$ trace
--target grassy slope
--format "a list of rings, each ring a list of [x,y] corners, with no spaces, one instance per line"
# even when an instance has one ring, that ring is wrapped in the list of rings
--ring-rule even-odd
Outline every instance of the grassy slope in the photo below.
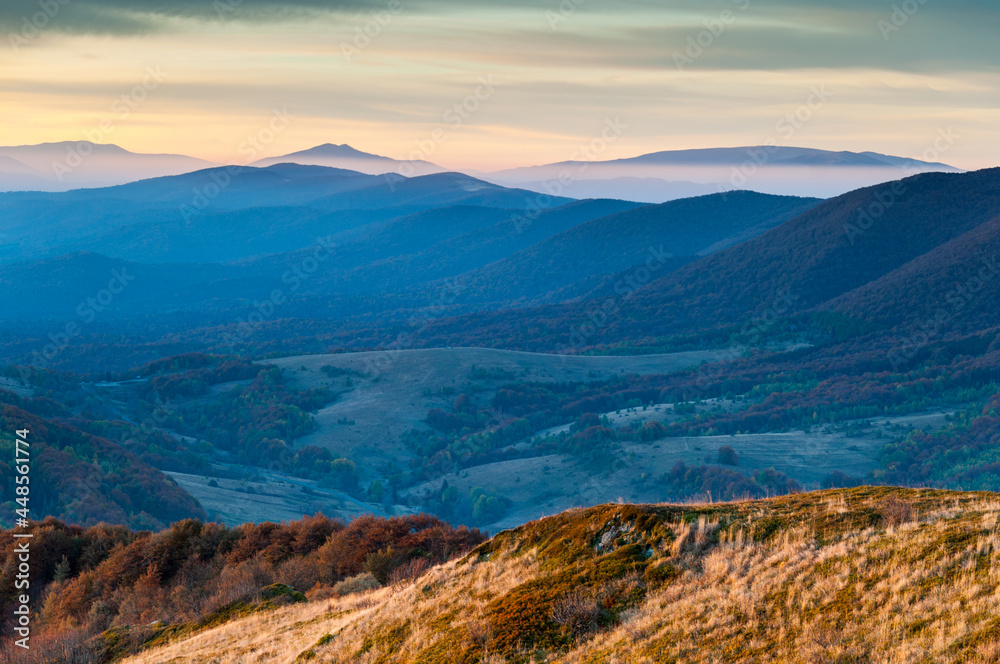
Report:
[[[346,494],[321,487],[312,481],[257,469],[244,468],[254,474],[254,480],[230,479],[171,472],[166,473],[202,505],[212,520],[234,527],[244,523],[269,521],[278,522],[291,521],[319,512],[332,518],[348,521],[379,509],[374,505],[366,507],[350,499]],[[209,484],[214,479],[216,486]]]
[[[337,601],[295,606],[230,624],[127,662],[151,662],[336,662],[383,663],[532,662],[842,662],[990,662],[1000,657],[1000,538],[997,533],[1000,499],[993,494],[861,488],[733,504],[674,506],[611,505],[569,512],[502,533],[464,559],[434,569],[410,585]],[[575,634],[550,620],[552,606],[565,606],[567,596],[585,602],[600,599],[606,608],[593,627]],[[324,645],[302,646],[313,638]]]
[[[450,405],[456,394],[441,395],[440,388],[452,388],[459,392],[469,384],[472,368],[507,371],[517,378],[478,381],[485,387],[496,387],[519,379],[537,382],[598,380],[627,373],[642,374],[666,373],[698,365],[703,361],[713,362],[733,358],[737,351],[718,350],[629,357],[594,357],[542,354],[475,348],[452,348],[370,352],[290,357],[267,361],[287,370],[291,385],[298,388],[342,387],[343,378],[329,379],[320,368],[329,365],[363,374],[352,378],[355,386],[336,402],[321,410],[316,416],[320,429],[296,442],[300,445],[316,445],[326,447],[359,463],[363,475],[370,466],[393,460],[409,461],[413,453],[399,442],[400,434],[411,428],[427,428],[422,422],[431,408]],[[356,423],[352,425],[337,424],[345,419]]]
[[[600,380],[624,372],[638,374],[663,373],[689,366],[732,358],[738,351],[724,350],[641,356],[567,356],[486,349],[456,348],[302,356],[268,361],[286,369],[291,383],[298,388],[328,387],[342,389],[343,378],[328,378],[319,367],[330,365],[359,372],[350,391],[315,415],[320,429],[297,441],[298,446],[310,444],[326,447],[357,462],[364,485],[380,475],[377,470],[388,461],[409,462],[414,452],[399,443],[401,433],[410,428],[427,429],[423,421],[431,407],[449,407],[455,394],[440,395],[442,386],[461,392],[475,381],[492,394],[497,387],[518,380],[543,382]],[[492,532],[574,507],[624,499],[630,502],[653,502],[663,498],[654,478],[671,470],[679,460],[693,466],[715,461],[718,448],[732,445],[740,455],[740,470],[751,471],[773,467],[809,488],[819,488],[821,480],[835,469],[860,478],[878,466],[878,453],[887,440],[870,434],[849,439],[844,433],[824,433],[818,430],[808,434],[799,432],[682,438],[623,445],[621,466],[596,472],[566,454],[501,461],[466,469],[405,490],[403,496],[440,487],[442,479],[466,492],[476,486],[495,491],[516,503],[502,521],[479,525]],[[671,405],[606,414],[616,426],[629,422],[674,419]],[[880,419],[932,429],[941,425],[942,415],[930,415]],[[506,370],[517,378],[470,381],[471,367]],[[210,509],[215,509],[213,498],[196,486],[185,486]],[[567,429],[570,422],[536,435]]]

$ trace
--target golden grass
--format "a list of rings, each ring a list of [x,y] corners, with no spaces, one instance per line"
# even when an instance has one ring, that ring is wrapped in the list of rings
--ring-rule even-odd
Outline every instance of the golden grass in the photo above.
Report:
[[[367,614],[392,591],[387,588],[367,594],[291,605],[269,612],[255,614],[200,633],[170,645],[146,651],[122,661],[128,664],[259,664],[275,662],[294,662],[298,656],[326,635]]]
[[[341,601],[289,607],[233,623],[127,661],[131,664],[179,662],[330,662],[358,664],[420,664],[557,662],[591,664],[758,662],[780,664],[959,664],[1000,661],[1000,497],[994,495],[862,488],[724,505],[647,506],[611,505],[545,519],[499,535],[465,559],[435,568],[408,586]],[[549,602],[591,584],[613,584],[615,578],[642,579],[648,580],[637,601],[613,608],[602,625],[582,635],[565,633],[553,622],[546,640],[532,640],[526,630],[524,647],[501,646],[512,641],[496,633],[499,617],[511,596]],[[620,554],[645,550],[637,559]],[[671,575],[651,574],[669,567]],[[316,646],[325,633],[333,637]]]

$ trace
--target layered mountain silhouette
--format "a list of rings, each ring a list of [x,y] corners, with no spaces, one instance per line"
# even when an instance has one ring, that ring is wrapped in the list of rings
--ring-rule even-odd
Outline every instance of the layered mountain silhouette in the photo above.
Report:
[[[721,194],[655,206],[610,200],[575,201],[497,186],[462,174],[445,173],[409,178],[396,175],[376,176],[326,167],[281,164],[265,168],[223,167],[102,189],[87,189],[58,194],[20,193],[2,196],[11,242],[3,247],[0,281],[11,296],[5,305],[11,318],[54,319],[69,317],[88,294],[102,290],[114,271],[126,269],[136,282],[101,313],[112,318],[200,311],[202,321],[230,318],[248,301],[295,281],[294,304],[284,308],[290,314],[327,318],[392,317],[434,299],[453,280],[459,291],[448,300],[448,311],[456,313],[579,299],[631,265],[653,262],[658,277],[696,258],[767,231],[820,201],[749,193]],[[335,256],[301,280],[288,272],[335,247]]]
[[[0,147],[0,191],[63,191],[84,187],[102,187],[148,178],[180,174],[209,167],[211,162],[181,155],[163,154],[138,154],[110,144],[97,144],[90,141],[68,141],[27,146]]]
[[[652,273],[642,281],[663,275],[701,255],[705,255],[763,233],[817,204],[819,200],[772,196],[750,192],[734,192],[680,200],[662,204],[645,206],[583,223],[464,276],[464,285],[474,294],[489,294],[496,301],[532,301],[542,288],[548,290],[549,298],[557,300],[586,295],[608,277],[634,266],[641,274]]]
[[[519,187],[544,195],[554,195],[580,199],[607,198],[654,203],[732,190],[749,189],[772,194],[828,197],[921,172],[960,172],[947,164],[867,152],[832,151],[772,146],[663,151],[616,160],[583,159],[511,169],[489,174],[469,170],[467,174],[496,184]],[[215,165],[209,162],[179,155],[136,154],[114,145],[80,141],[0,148],[0,191],[62,191],[118,185],[149,178],[195,172]],[[346,144],[329,143],[279,156],[259,159],[249,166],[263,168],[284,164],[328,167],[371,175],[393,174],[410,177],[444,173],[449,170],[415,155],[409,159],[398,159],[365,152]]]
[[[374,295],[386,301],[371,308],[382,313],[427,300],[448,279],[460,281],[463,291],[449,302],[451,313],[530,306],[524,312],[493,315],[530,317],[533,305],[584,301],[613,277],[650,263],[656,267],[628,296],[628,316],[603,330],[606,339],[689,328],[704,321],[724,323],[765,315],[780,301],[782,312],[829,308],[895,325],[936,307],[935,293],[989,261],[1000,205],[1000,170],[961,174],[930,173],[855,191],[827,201],[736,192],[644,206],[620,201],[551,199],[543,210],[530,192],[502,187],[460,174],[444,173],[418,177],[376,176],[325,167],[282,164],[265,168],[218,168],[115,187],[56,194],[8,194],[2,199],[7,223],[3,261],[13,266],[3,281],[37,290],[49,283],[53,297],[34,297],[32,306],[11,304],[10,315],[40,315],[62,285],[73,281],[71,264],[90,274],[97,259],[151,265],[157,298],[165,288],[177,295],[196,284],[221,302],[237,303],[253,285],[277,279],[321,241],[337,246],[337,258],[301,288],[301,298],[326,298],[324,318],[369,314],[354,299]]]
[[[359,225],[452,205],[480,206],[519,211],[535,199],[534,193],[497,186],[459,173],[445,173],[411,178],[395,175],[375,176],[324,167],[283,164],[266,168],[222,167],[171,177],[152,179],[105,189],[84,189],[60,194],[12,193],[3,198],[7,234],[18,239],[0,248],[0,262],[16,262],[82,250],[120,258],[169,262],[226,261],[296,249]],[[568,198],[553,198],[548,204],[559,205],[573,201]]]
[[[431,311],[420,345],[498,345],[528,350],[565,350],[576,327],[604,306],[615,312],[586,337],[586,346],[629,344],[723,326],[829,311],[863,321],[872,329],[908,331],[943,317],[933,334],[943,336],[987,329],[994,323],[993,271],[1000,204],[1000,169],[963,173],[924,173],[824,200],[734,191],[654,205],[603,199],[577,201],[508,188],[455,172],[408,177],[284,163],[268,167],[222,167],[106,188],[57,193],[11,193],[0,196],[6,222],[0,260],[6,314],[11,321],[75,320],[75,308],[125,265],[137,283],[102,312],[105,323],[143,317],[162,335],[235,321],[278,288],[285,295],[278,319],[268,322],[276,336],[289,324],[305,336],[340,325],[338,343],[367,345],[387,328],[405,327]],[[223,328],[197,334],[222,335]]]
[[[360,151],[346,144],[338,145],[328,143],[312,148],[292,153],[282,156],[263,159],[256,161],[252,165],[262,167],[283,163],[292,163],[340,168],[374,175],[393,173],[409,176],[426,175],[448,171],[446,169],[421,159],[403,161]]]
[[[694,261],[631,292],[620,302],[621,312],[593,334],[592,343],[615,343],[721,325],[776,318],[815,311],[837,311],[887,329],[901,325],[916,326],[944,316],[947,328],[936,327],[942,335],[996,326],[997,225],[1000,218],[1000,168],[961,174],[929,173],[855,191],[822,203],[753,238]],[[586,303],[488,315],[440,324],[452,334],[480,339],[495,335],[508,339],[510,326],[527,327],[560,318],[572,320],[588,309]],[[567,341],[571,325],[564,325],[559,335],[547,336],[550,348]]]
[[[499,171],[488,176],[493,181],[539,191],[551,190],[554,182],[570,182],[564,187],[569,195],[588,190],[589,195],[656,202],[708,193],[748,188],[767,193],[825,197],[835,196],[854,189],[897,179],[921,172],[960,172],[947,164],[897,157],[871,152],[828,151],[808,148],[765,145],[744,147],[662,151],[629,158],[601,161],[571,161]]]
[[[732,320],[746,315],[764,315],[779,293],[789,293],[800,310],[817,307],[882,278],[1000,215],[1000,168],[965,174],[922,174],[894,183],[863,189],[825,202],[785,224],[747,242],[719,253],[653,284],[637,296],[636,307],[648,309],[649,315],[679,309],[718,320]],[[882,292],[894,308],[902,305],[898,293]],[[928,274],[920,272],[907,281],[908,289]],[[976,253],[970,253],[967,259],[976,261]]]

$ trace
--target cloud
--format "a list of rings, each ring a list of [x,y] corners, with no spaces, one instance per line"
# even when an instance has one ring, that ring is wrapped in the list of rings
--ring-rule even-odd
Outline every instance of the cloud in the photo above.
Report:
[[[367,0],[169,0],[4,0],[0,5],[0,30],[18,33],[27,25],[55,32],[124,35],[177,30],[182,23],[169,23],[164,19],[181,19],[196,23],[207,23],[234,20],[249,22],[286,21],[305,20],[318,14],[354,13],[362,11],[384,9],[387,2]]]
[[[992,0],[951,0],[947,3],[916,0],[876,3],[865,0],[761,0],[471,0],[1,0],[0,5],[0,32],[17,33],[46,7],[58,14],[45,21],[44,32],[123,35],[155,33],[179,33],[225,23],[260,24],[286,23],[290,35],[297,25],[327,22],[351,25],[397,1],[407,19],[423,16],[441,16],[437,36],[417,47],[417,56],[434,41],[462,39],[453,31],[455,17],[464,17],[468,33],[490,30],[489,43],[478,43],[467,56],[475,60],[477,51],[490,51],[494,46],[516,44],[525,48],[508,50],[508,61],[529,60],[543,53],[559,58],[553,47],[570,46],[574,52],[587,54],[577,62],[588,66],[633,69],[675,69],[678,54],[683,56],[693,40],[703,39],[705,30],[717,30],[722,16],[731,17],[687,70],[692,71],[735,69],[777,70],[823,68],[883,68],[903,71],[996,70],[995,38],[1000,21],[1000,4]],[[552,15],[566,19],[552,23]]]
[[[128,34],[181,30],[184,22],[209,23],[231,20],[252,23],[314,20],[320,17],[368,13],[386,9],[391,1],[398,1],[407,14],[479,13],[485,20],[512,12],[563,15],[568,19],[558,24],[568,30],[585,29],[596,21],[611,17],[617,22],[633,20],[636,27],[669,22],[678,28],[678,16],[685,16],[694,28],[728,10],[747,22],[764,21],[783,28],[786,35],[796,31],[812,36],[818,28],[853,30],[859,36],[879,35],[876,22],[890,17],[895,6],[915,6],[914,19],[925,14],[930,22],[947,21],[953,30],[942,41],[961,48],[963,34],[995,33],[1000,17],[1000,6],[993,0],[954,0],[944,3],[921,0],[900,0],[896,3],[873,3],[868,0],[841,0],[834,5],[826,0],[278,0],[3,0],[0,4],[0,31],[17,32],[35,16],[44,16],[45,30],[67,33]]]
[[[176,30],[187,21],[195,23],[210,23],[230,20],[251,23],[306,21],[324,16],[346,15],[384,11],[394,2],[410,13],[473,9],[497,9],[539,6],[530,0],[517,0],[495,3],[484,0],[326,0],[1,0],[0,5],[0,30],[17,32],[27,23],[56,32],[90,34],[138,34]],[[170,22],[169,19],[183,19],[179,22]]]

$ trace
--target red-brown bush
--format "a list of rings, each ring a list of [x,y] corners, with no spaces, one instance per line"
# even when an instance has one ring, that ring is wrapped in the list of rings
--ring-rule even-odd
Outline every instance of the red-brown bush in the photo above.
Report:
[[[100,525],[87,529],[67,525],[53,518],[34,523],[31,529],[39,556],[33,558],[32,594],[35,607],[40,607],[33,634],[46,636],[55,652],[110,628],[143,625],[156,621],[175,623],[195,621],[238,603],[253,603],[261,600],[261,589],[277,582],[305,591],[359,575],[371,553],[391,552],[385,568],[387,582],[419,575],[427,567],[468,551],[485,539],[479,531],[452,527],[433,516],[417,515],[390,518],[362,517],[348,525],[317,515],[290,523],[247,524],[234,528],[192,520],[179,521],[165,531],[136,533],[123,528]],[[15,570],[13,532],[0,530],[0,641],[10,636]],[[62,563],[62,580],[56,580],[56,568]],[[52,661],[78,661],[70,658]]]

